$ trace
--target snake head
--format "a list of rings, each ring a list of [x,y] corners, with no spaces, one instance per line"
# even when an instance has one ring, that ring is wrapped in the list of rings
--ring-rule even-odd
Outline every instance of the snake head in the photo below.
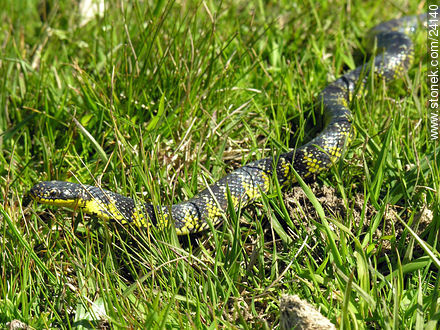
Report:
[[[29,196],[34,200],[39,203],[51,205],[63,206],[72,208],[76,207],[84,194],[84,190],[81,185],[73,183],[58,181],[44,181],[35,185],[31,188],[29,192]]]

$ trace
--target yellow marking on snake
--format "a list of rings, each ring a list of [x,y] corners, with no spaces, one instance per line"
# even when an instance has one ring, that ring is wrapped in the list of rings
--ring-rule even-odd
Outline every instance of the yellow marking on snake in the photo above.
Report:
[[[85,213],[94,214],[103,219],[108,220],[114,219],[115,220],[121,221],[125,219],[124,215],[121,212],[116,206],[114,202],[112,202],[105,204],[96,200],[90,200],[83,204],[82,208]]]
[[[208,213],[208,217],[211,219],[214,219],[218,217],[222,214],[222,212],[215,202],[211,200],[210,200],[206,202],[206,208]]]

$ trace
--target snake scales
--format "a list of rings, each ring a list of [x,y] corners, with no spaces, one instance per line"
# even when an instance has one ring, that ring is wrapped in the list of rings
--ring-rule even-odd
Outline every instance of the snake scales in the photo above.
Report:
[[[63,206],[75,209],[82,209],[85,213],[94,214],[101,218],[117,220],[123,224],[131,222],[140,227],[147,227],[151,224],[162,227],[174,224],[177,234],[182,235],[201,231],[209,228],[209,223],[218,224],[228,209],[228,197],[235,208],[246,205],[269,191],[274,176],[283,187],[295,181],[292,168],[304,179],[328,168],[340,158],[344,147],[351,140],[351,116],[349,105],[357,90],[362,90],[370,73],[389,81],[402,76],[411,65],[414,55],[413,47],[410,36],[426,18],[426,14],[421,15],[404,17],[379,24],[371,30],[368,37],[375,42],[379,54],[369,62],[345,74],[327,86],[319,95],[318,101],[324,110],[324,119],[326,123],[322,132],[305,145],[282,154],[277,159],[270,157],[254,161],[238,168],[188,200],[168,207],[148,204],[137,205],[133,199],[93,186],[60,181],[47,181],[41,182],[32,187],[29,194],[36,202],[52,205]]]

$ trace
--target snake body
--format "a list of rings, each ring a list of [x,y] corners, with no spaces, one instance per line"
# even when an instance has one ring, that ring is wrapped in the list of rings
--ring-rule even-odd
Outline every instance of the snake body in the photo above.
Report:
[[[182,235],[201,231],[219,223],[227,212],[230,199],[234,208],[246,205],[269,191],[273,178],[276,178],[281,186],[287,186],[296,180],[292,168],[302,177],[306,178],[329,168],[332,164],[340,159],[345,146],[352,138],[350,103],[357,90],[362,90],[371,73],[388,81],[398,78],[410,67],[414,56],[413,46],[410,36],[426,18],[426,14],[422,15],[404,17],[379,24],[371,30],[368,37],[377,47],[378,55],[369,62],[345,74],[330,84],[319,94],[318,101],[322,107],[325,124],[322,132],[305,145],[280,155],[276,159],[269,157],[254,161],[236,169],[221,179],[188,200],[168,207],[149,204],[137,205],[134,200],[116,193],[93,186],[60,181],[43,181],[30,188],[30,195],[36,202],[84,210],[85,213],[94,214],[101,218],[117,220],[123,224],[132,223],[139,227],[147,227],[151,224],[162,228],[174,224],[177,234]]]

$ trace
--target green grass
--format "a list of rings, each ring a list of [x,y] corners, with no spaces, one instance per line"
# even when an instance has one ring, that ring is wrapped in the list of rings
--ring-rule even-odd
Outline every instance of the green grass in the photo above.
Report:
[[[34,204],[23,205],[23,197],[32,185],[42,180],[65,180],[99,185],[134,198],[168,205],[191,198],[195,193],[245,162],[283,152],[315,135],[313,103],[318,93],[333,79],[362,62],[364,50],[361,40],[375,23],[424,10],[413,1],[331,1],[296,3],[289,1],[225,1],[221,2],[123,1],[108,2],[105,15],[80,28],[76,3],[52,0],[47,14],[36,1],[0,1],[1,11],[0,74],[0,183],[0,248],[1,254],[0,327],[17,318],[34,328],[66,328],[102,326],[142,328],[263,328],[279,327],[279,299],[282,293],[296,294],[312,304],[337,325],[346,328],[437,328],[440,317],[439,240],[439,146],[429,138],[426,104],[426,45],[424,32],[418,36],[415,64],[404,79],[387,86],[372,79],[366,94],[354,100],[352,106],[357,134],[341,162],[319,177],[312,189],[304,185],[305,196],[274,190],[253,206],[233,212],[222,226],[193,237],[178,239],[173,230],[141,232],[68,211]]]

